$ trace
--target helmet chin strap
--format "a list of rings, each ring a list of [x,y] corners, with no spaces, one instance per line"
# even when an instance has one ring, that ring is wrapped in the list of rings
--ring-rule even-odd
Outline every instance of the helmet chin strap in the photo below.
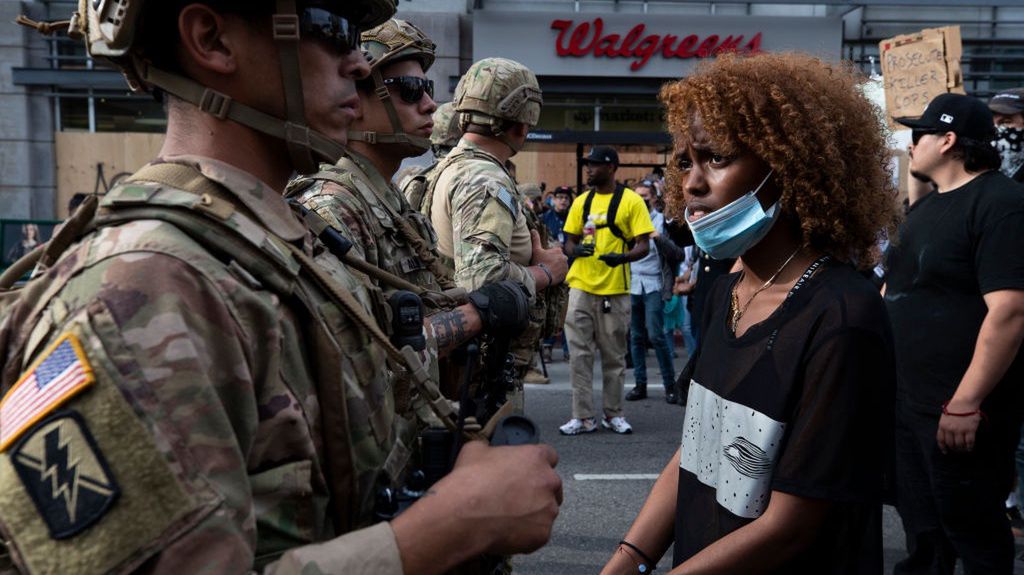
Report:
[[[282,140],[286,143],[292,166],[299,173],[314,173],[319,168],[317,160],[334,164],[345,152],[344,146],[323,134],[310,129],[306,120],[298,54],[299,46],[299,18],[294,0],[277,0],[277,13],[273,15],[273,37],[278,48],[286,113],[285,120],[235,101],[231,97],[203,85],[194,80],[153,67],[147,62],[136,59],[134,69],[143,83],[153,85],[182,100],[193,104],[202,111],[222,120],[231,120],[260,132]]]
[[[405,144],[418,150],[422,154],[431,148],[431,143],[429,138],[415,136],[405,133],[399,118],[389,91],[378,68],[374,68],[371,72],[371,77],[375,87],[373,92],[382,103],[388,116],[393,132],[389,133],[381,133],[373,131],[366,131],[348,130],[348,140],[364,142],[372,145],[377,144]]]
[[[323,162],[335,163],[344,153],[345,147],[336,141],[321,133],[311,130],[306,125],[296,125],[233,100],[231,97],[203,85],[191,79],[164,71],[146,64],[136,67],[142,81],[157,87],[182,100],[193,104],[202,111],[222,120],[230,120],[248,127],[257,131],[288,142],[305,142],[305,154],[308,158],[308,163],[303,165],[293,163],[293,167],[300,173],[314,173],[318,167],[313,158],[314,153]]]
[[[277,13],[272,16],[273,37],[278,49],[286,111],[285,140],[293,167],[300,173],[313,173],[319,168],[312,156],[310,144],[310,130],[306,123],[306,119],[299,58],[300,25],[298,12],[295,0],[276,0]]]
[[[490,137],[491,137],[506,145],[511,151],[513,155],[517,154],[525,145],[525,140],[522,145],[517,145],[513,143],[507,132],[499,128],[504,121],[499,118],[473,112],[466,112],[461,114],[459,121],[460,130],[465,133],[469,126],[474,124],[490,128]]]

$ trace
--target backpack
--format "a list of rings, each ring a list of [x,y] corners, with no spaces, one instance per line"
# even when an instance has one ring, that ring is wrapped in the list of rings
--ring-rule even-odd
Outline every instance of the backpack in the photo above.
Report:
[[[608,228],[611,233],[625,243],[628,249],[632,249],[636,241],[626,238],[623,232],[616,223],[616,218],[617,212],[625,191],[625,185],[617,184],[615,190],[612,195],[609,205],[606,223],[595,226],[597,229]],[[586,199],[583,206],[582,221],[586,222],[590,214],[595,191],[591,190]]]

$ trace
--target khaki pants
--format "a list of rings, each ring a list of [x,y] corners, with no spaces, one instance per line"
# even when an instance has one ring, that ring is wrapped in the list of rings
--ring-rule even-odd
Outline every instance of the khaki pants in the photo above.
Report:
[[[572,287],[570,290],[564,331],[569,343],[572,392],[572,417],[580,419],[594,417],[593,398],[593,369],[595,349],[600,351],[601,360],[603,395],[603,412],[608,418],[622,415],[623,390],[625,377],[625,356],[627,345],[627,334],[630,315],[630,294],[607,296],[595,295]],[[602,302],[606,297],[611,301],[611,313],[602,312]]]

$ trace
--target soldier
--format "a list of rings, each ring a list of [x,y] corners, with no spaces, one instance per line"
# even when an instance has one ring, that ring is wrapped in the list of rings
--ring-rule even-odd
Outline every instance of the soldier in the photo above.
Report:
[[[167,93],[168,133],[159,158],[109,192],[98,208],[90,198],[52,240],[41,260],[42,269],[5,312],[0,332],[0,572],[45,573],[251,573],[439,573],[475,554],[527,552],[546,542],[561,497],[554,452],[546,446],[492,447],[473,441],[464,446],[453,471],[395,520],[380,523],[373,511],[378,488],[394,483],[408,456],[410,395],[436,400],[412,353],[395,349],[369,315],[379,311],[372,289],[346,270],[290,209],[280,193],[293,170],[313,171],[316,159],[336,162],[358,105],[353,82],[369,73],[358,46],[359,29],[381,24],[395,12],[391,0],[295,2],[210,1],[192,2],[95,1],[81,3],[70,30],[86,38],[89,53],[112,60],[134,85]],[[478,522],[450,511],[471,500]]]
[[[517,384],[521,387],[522,378],[536,349],[547,311],[543,299],[535,297],[547,287],[561,285],[567,270],[567,259],[558,247],[548,248],[530,222],[540,225],[527,209],[513,177],[505,167],[508,160],[524,146],[528,132],[538,121],[542,99],[536,76],[522,64],[502,58],[487,58],[473,64],[457,85],[454,103],[464,135],[459,143],[428,177],[421,210],[428,214],[438,235],[438,250],[454,270],[456,285],[470,289],[501,279],[512,279],[524,283],[534,297],[530,327],[512,344]]]
[[[432,151],[437,160],[443,160],[458,143],[462,134],[458,116],[455,111],[453,102],[448,102],[439,106],[433,115],[434,127],[431,137]]]
[[[361,48],[370,65],[370,77],[356,84],[363,113],[351,123],[347,153],[334,165],[323,164],[319,173],[291,181],[285,197],[292,197],[353,242],[353,251],[362,259],[391,274],[410,282],[412,286],[397,286],[380,276],[371,277],[386,293],[405,288],[427,290],[425,302],[431,307],[429,319],[442,356],[481,330],[476,307],[489,306],[489,331],[511,330],[516,319],[514,309],[527,306],[525,288],[505,282],[491,284],[462,298],[439,293],[455,287],[450,271],[439,262],[429,221],[409,206],[404,196],[388,182],[404,158],[421,155],[430,145],[431,113],[436,109],[431,96],[433,83],[424,76],[434,61],[434,43],[417,28],[407,21],[394,19],[361,34]],[[442,373],[446,395],[457,398],[458,370],[446,369]]]
[[[398,187],[414,209],[422,212],[422,203],[425,183],[429,175],[458,143],[462,134],[452,101],[438,106],[433,115],[433,128],[430,136],[431,150],[435,158],[433,163],[426,167],[414,166],[400,170],[394,179]]]

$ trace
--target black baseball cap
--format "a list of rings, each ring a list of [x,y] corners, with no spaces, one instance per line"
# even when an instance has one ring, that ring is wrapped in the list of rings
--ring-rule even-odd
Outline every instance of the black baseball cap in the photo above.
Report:
[[[552,196],[563,195],[567,195],[570,199],[574,196],[572,188],[565,186],[558,186],[552,191]]]
[[[612,148],[607,146],[594,146],[590,151],[588,155],[581,160],[585,163],[609,163],[619,166],[619,158],[616,151]]]
[[[1010,115],[1024,112],[1024,88],[1017,88],[1000,92],[993,96],[989,101],[988,107],[994,113],[1005,114]]]
[[[984,141],[993,140],[994,132],[992,112],[981,100],[970,96],[951,93],[945,93],[937,96],[930,102],[922,115],[918,118],[903,117],[894,119],[899,123],[916,130],[925,130],[939,133],[954,132],[958,137]]]

